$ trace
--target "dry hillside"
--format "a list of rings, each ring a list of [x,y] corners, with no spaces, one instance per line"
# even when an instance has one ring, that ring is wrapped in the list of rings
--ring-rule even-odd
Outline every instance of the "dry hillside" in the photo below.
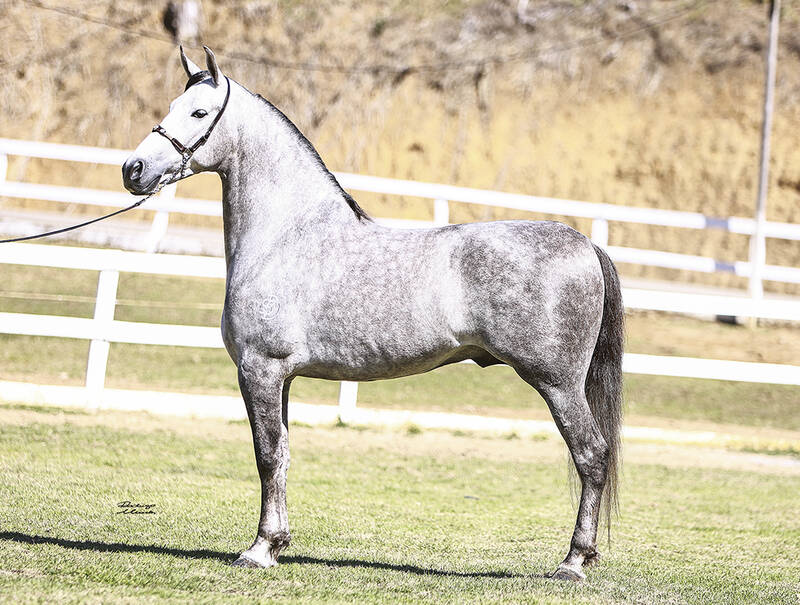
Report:
[[[718,216],[752,216],[755,200],[767,7],[751,0],[530,0],[481,0],[421,1],[203,0],[203,41],[216,50],[223,71],[274,102],[305,132],[332,169],[601,202],[691,210]],[[133,147],[166,111],[169,100],[180,92],[183,80],[176,49],[162,25],[163,1],[16,0],[0,2],[0,136],[115,147]],[[800,223],[800,153],[796,144],[800,113],[800,0],[784,0],[768,218]],[[617,224],[611,227],[611,243],[707,255],[728,262],[747,258],[747,237]],[[10,178],[121,187],[118,171],[19,160],[10,166]],[[362,204],[374,214],[424,218],[432,214],[429,203],[361,195]],[[771,240],[768,247],[769,263],[800,266],[800,243]],[[511,212],[462,206],[453,209],[456,221],[520,215]],[[182,194],[213,198],[218,186],[209,178],[182,183]],[[743,285],[737,278],[684,273],[680,278],[724,285]],[[625,274],[672,278],[676,272],[624,267]],[[789,291],[793,288],[772,284],[772,289]]]

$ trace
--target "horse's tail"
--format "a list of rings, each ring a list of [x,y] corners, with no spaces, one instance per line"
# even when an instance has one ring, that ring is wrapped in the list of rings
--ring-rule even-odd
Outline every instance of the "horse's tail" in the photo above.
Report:
[[[620,434],[622,415],[622,365],[624,338],[624,313],[619,278],[615,267],[605,250],[593,245],[602,269],[605,288],[602,322],[585,383],[585,393],[590,409],[609,448],[607,481],[604,489],[603,500],[609,538],[612,511],[616,511],[618,506],[618,469],[620,462]]]

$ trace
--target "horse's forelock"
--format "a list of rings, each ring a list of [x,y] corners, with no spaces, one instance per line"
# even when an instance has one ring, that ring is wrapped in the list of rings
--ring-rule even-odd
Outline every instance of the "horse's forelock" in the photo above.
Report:
[[[185,87],[184,92],[194,85],[199,83],[203,81],[208,78],[212,78],[210,72],[206,70],[202,70],[197,72],[190,76],[187,82]]]

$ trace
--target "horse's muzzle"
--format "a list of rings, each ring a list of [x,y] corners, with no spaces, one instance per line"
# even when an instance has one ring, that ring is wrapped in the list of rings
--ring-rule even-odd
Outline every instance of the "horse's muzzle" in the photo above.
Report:
[[[145,172],[145,165],[143,160],[131,157],[122,165],[122,173],[124,186],[129,192],[139,195],[148,193],[158,179],[153,179],[149,182],[143,183],[142,178]]]

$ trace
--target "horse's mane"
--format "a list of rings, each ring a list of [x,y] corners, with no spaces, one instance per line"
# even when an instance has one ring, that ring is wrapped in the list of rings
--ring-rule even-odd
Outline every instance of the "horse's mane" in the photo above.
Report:
[[[275,106],[259,94],[251,93],[255,97],[263,103],[286,125],[289,130],[297,139],[302,147],[308,152],[312,159],[341,193],[344,199],[359,220],[363,220],[372,221],[372,219],[360,206],[351,195],[342,188],[338,181],[325,164],[314,147],[310,142],[289,118]]]
[[[330,181],[338,190],[342,194],[343,198],[359,220],[373,221],[372,219],[360,206],[353,198],[352,196],[343,189],[335,177],[326,166],[316,150],[308,140],[289,118],[284,115],[279,109],[260,95],[254,93],[250,93],[266,105],[287,127],[291,133],[295,136],[302,146],[309,154],[312,159],[324,173]],[[185,90],[211,77],[210,72],[205,69],[194,74],[188,79]]]

